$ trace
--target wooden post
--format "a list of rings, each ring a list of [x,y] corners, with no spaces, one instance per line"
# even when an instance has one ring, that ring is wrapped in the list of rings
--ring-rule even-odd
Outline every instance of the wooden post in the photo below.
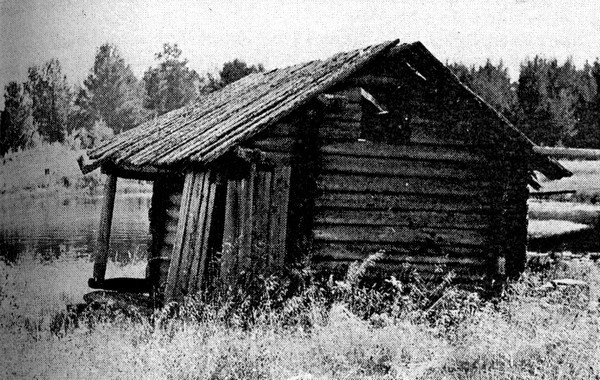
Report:
[[[104,202],[102,207],[98,239],[98,245],[95,256],[95,260],[93,272],[93,281],[98,284],[104,281],[109,250],[110,237],[115,198],[117,181],[117,176],[114,174],[109,174],[105,184],[104,193]]]

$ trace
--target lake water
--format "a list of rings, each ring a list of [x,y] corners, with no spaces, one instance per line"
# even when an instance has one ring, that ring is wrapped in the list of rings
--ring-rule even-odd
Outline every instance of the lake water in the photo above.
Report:
[[[23,254],[32,255],[43,261],[51,261],[60,257],[91,257],[96,247],[102,200],[101,196],[77,197],[51,194],[42,196],[0,197],[0,258],[12,263],[17,261]],[[149,229],[148,214],[151,194],[116,194],[111,236],[111,257],[122,263],[146,257],[149,240]]]

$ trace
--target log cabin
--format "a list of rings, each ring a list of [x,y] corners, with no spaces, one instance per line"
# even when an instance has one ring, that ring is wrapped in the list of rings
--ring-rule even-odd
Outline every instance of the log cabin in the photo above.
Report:
[[[409,267],[427,276],[452,271],[460,281],[489,283],[518,275],[524,268],[526,258],[528,185],[536,186],[536,171],[553,181],[572,174],[556,161],[536,151],[536,145],[506,119],[460,81],[420,43],[400,44],[395,40],[335,55],[326,59],[250,75],[199,99],[196,103],[165,114],[119,134],[90,150],[85,161],[79,164],[85,173],[99,167],[108,176],[93,275],[88,284],[94,288],[158,293],[170,300],[200,291],[216,281],[233,282],[242,276],[285,272],[293,263],[306,263],[318,271],[336,271],[380,251],[375,269],[390,275]],[[151,240],[147,278],[136,280],[105,279],[115,189],[118,177],[153,181],[150,221]]]

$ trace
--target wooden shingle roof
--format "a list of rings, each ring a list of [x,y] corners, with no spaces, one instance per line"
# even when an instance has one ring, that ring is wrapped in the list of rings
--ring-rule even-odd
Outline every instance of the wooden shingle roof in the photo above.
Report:
[[[572,174],[552,158],[534,152],[535,144],[492,107],[458,80],[443,63],[438,60],[419,42],[398,45],[398,39],[360,49],[339,53],[326,60],[317,60],[267,72],[251,74],[219,90],[204,96],[195,103],[167,113],[111,138],[87,153],[92,162],[81,166],[85,173],[105,163],[131,168],[163,168],[193,164],[205,165],[220,157],[238,144],[254,136],[308,102],[313,98],[347,79],[371,62],[381,57],[396,56],[428,75],[458,88],[476,103],[480,111],[488,114],[501,122],[496,124],[505,144],[516,144],[529,158],[531,168],[541,172],[550,179],[558,179]]]
[[[162,167],[171,165],[197,163],[206,165],[242,141],[254,135],[299,107],[315,96],[343,80],[362,67],[397,44],[397,40],[337,54],[326,60],[317,60],[267,72],[252,74],[204,97],[194,104],[165,114],[118,135],[87,153],[98,165],[108,161],[118,165]]]

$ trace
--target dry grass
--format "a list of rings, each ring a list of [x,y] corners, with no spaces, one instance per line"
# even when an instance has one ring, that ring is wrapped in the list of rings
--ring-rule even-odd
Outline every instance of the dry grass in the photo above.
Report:
[[[57,336],[47,325],[47,319],[66,302],[78,301],[91,267],[87,262],[64,262],[48,265],[28,262],[19,267],[2,267],[4,282],[0,292],[3,301],[0,331],[0,366],[2,378],[197,379],[567,379],[590,379],[600,377],[600,355],[597,301],[600,287],[600,270],[588,259],[559,264],[540,274],[528,273],[508,290],[505,297],[495,304],[482,301],[474,294],[451,288],[447,290],[443,307],[427,311],[414,308],[414,295],[405,291],[411,286],[392,280],[385,305],[365,319],[365,309],[380,304],[382,295],[373,290],[362,290],[354,284],[342,281],[321,292],[313,287],[285,302],[282,308],[261,304],[249,324],[224,317],[227,304],[212,308],[192,301],[180,310],[179,317],[165,318],[166,312],[157,314],[150,320],[119,315],[75,328]],[[548,280],[565,277],[583,279],[590,287],[568,287],[542,291],[538,288]],[[138,276],[143,269],[142,263],[126,267],[112,267],[113,276],[135,271]]]

